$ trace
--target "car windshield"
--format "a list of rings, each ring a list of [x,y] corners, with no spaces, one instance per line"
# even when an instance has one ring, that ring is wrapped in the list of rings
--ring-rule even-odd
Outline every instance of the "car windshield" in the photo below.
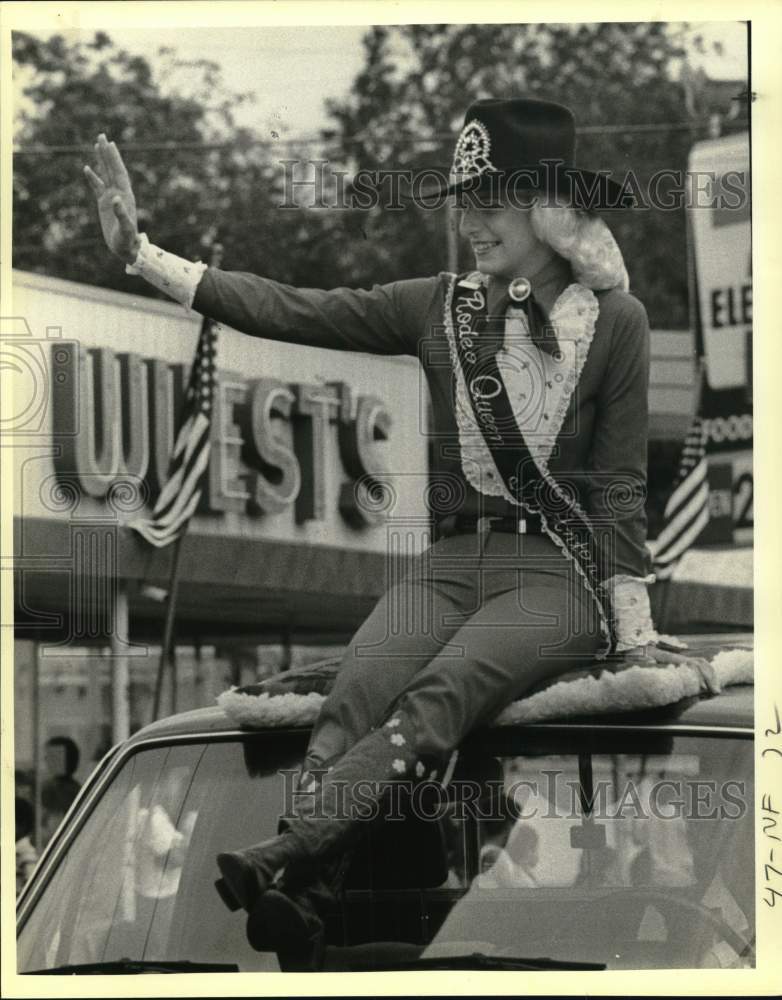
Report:
[[[479,954],[500,966],[503,960],[620,968],[745,967],[754,963],[752,741],[681,734],[625,743],[617,733],[609,747],[595,737],[578,742],[564,733],[536,746],[526,743],[521,753],[506,733],[501,744],[475,740],[461,754],[447,793],[421,798],[399,818],[378,823],[355,851],[339,905],[326,913],[326,967],[333,970],[387,968],[412,963],[463,966],[465,956]],[[243,914],[227,911],[214,888],[216,854],[274,836],[302,743],[267,735],[138,749],[122,763],[95,802],[87,796],[52,870],[40,872],[21,908],[18,960],[20,972],[117,961],[233,963],[242,971],[280,969],[275,954],[254,952],[245,939]]]

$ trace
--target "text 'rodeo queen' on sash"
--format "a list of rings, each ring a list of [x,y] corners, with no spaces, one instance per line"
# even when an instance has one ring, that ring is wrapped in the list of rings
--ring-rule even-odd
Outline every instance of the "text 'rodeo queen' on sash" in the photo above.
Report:
[[[466,393],[474,418],[508,493],[525,514],[540,516],[543,531],[570,557],[596,603],[609,646],[606,653],[614,647],[614,631],[608,594],[600,595],[603,582],[596,536],[590,520],[570,491],[562,488],[543,464],[537,462],[518,425],[497,361],[497,355],[504,343],[504,321],[496,331],[488,324],[486,289],[465,276],[456,279],[449,305],[449,339],[467,389]]]

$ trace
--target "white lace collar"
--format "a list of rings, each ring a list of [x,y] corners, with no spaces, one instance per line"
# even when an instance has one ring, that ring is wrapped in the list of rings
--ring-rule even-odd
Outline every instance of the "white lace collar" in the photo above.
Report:
[[[540,350],[531,340],[525,314],[519,310],[509,310],[506,316],[504,349],[498,355],[498,364],[518,426],[541,472],[545,472],[591,344],[599,311],[599,303],[593,291],[582,284],[572,283],[563,290],[554,303],[549,316],[558,344],[558,350],[553,356]],[[505,487],[478,425],[469,401],[463,373],[457,358],[451,308],[456,279],[453,275],[446,296],[444,319],[455,379],[455,410],[459,436],[462,467],[467,481],[480,493],[491,496],[501,496],[512,503],[516,503]],[[472,283],[486,285],[486,278],[477,271],[467,278]]]

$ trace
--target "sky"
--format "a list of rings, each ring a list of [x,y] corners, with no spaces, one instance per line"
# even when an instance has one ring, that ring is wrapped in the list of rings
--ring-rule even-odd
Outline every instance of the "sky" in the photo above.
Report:
[[[171,46],[183,60],[209,58],[221,65],[226,84],[231,91],[252,91],[256,100],[238,111],[237,120],[240,125],[275,128],[292,136],[313,135],[328,124],[323,102],[325,97],[344,97],[363,64],[362,36],[367,27],[359,25],[321,26],[231,28],[227,27],[125,30],[112,38],[118,44],[155,62],[155,54],[160,46]],[[746,28],[740,22],[714,22],[693,26],[691,34],[701,33],[707,42],[720,42],[725,50],[721,57],[713,53],[701,54],[690,45],[690,61],[695,66],[702,66],[712,78],[740,79],[746,76]]]
[[[152,45],[170,45],[184,59],[209,58],[220,64],[228,89],[239,92],[252,91],[256,101],[238,111],[237,118],[239,124],[251,126],[278,125],[291,135],[313,134],[327,125],[323,102],[325,97],[344,97],[363,64],[362,36],[366,26],[254,27],[245,29],[221,28],[155,31]],[[154,49],[150,47],[150,32],[123,32],[121,43],[124,47],[149,56]]]

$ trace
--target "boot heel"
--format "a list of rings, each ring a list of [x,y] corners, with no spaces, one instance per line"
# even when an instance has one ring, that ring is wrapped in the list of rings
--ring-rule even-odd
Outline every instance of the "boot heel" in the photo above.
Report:
[[[263,894],[249,914],[246,926],[246,937],[255,951],[273,951],[278,953],[278,957],[288,956],[288,960],[294,960],[298,971],[314,971],[321,966],[324,941],[324,927],[322,921],[306,895],[293,898],[273,887]]]
[[[218,885],[217,890],[229,908],[234,909],[234,902],[249,913],[261,895],[267,890],[274,880],[275,874],[291,861],[296,845],[289,836],[279,836],[243,850],[219,853],[216,859],[221,879],[222,887]]]
[[[221,881],[230,895],[237,904],[237,908],[243,908],[249,912],[260,894],[261,890],[252,866],[238,853],[225,852],[217,855],[217,864],[221,874]],[[218,887],[218,892],[223,895]]]
[[[235,912],[241,909],[241,904],[229,887],[225,879],[221,877],[213,883],[222,901],[231,912]]]

